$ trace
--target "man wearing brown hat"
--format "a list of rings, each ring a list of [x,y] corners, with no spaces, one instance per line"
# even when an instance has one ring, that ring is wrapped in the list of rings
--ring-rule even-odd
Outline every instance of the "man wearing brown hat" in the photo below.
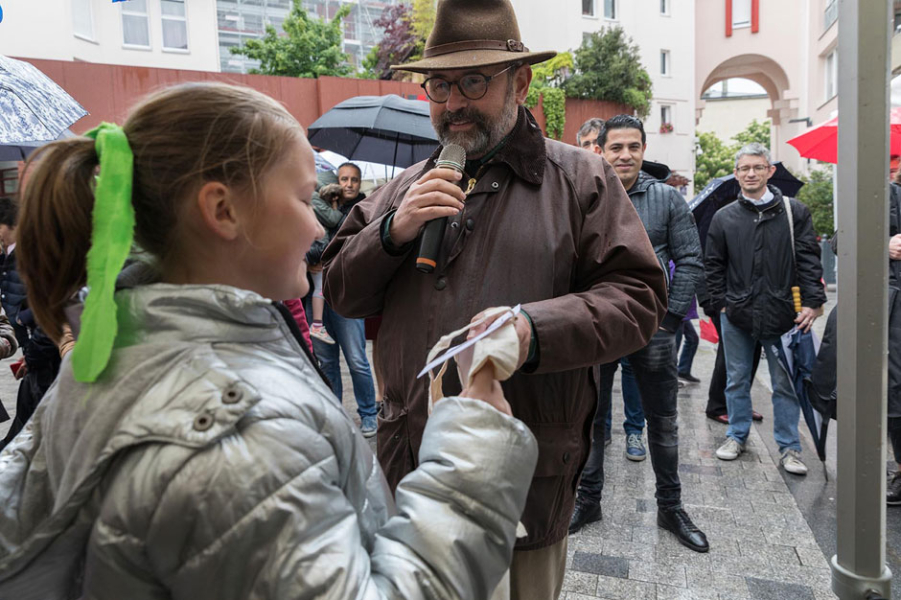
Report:
[[[385,381],[384,409],[379,422],[378,455],[390,485],[403,494],[401,479],[415,467],[428,412],[428,381],[416,378],[430,349],[442,335],[466,325],[473,316],[490,307],[523,304],[515,325],[520,341],[519,369],[502,387],[516,417],[528,424],[539,442],[540,455],[522,521],[528,533],[516,546],[510,576],[512,598],[547,600],[559,596],[565,569],[567,531],[579,474],[587,459],[598,390],[594,365],[611,362],[646,345],[666,312],[666,282],[643,227],[615,172],[600,157],[545,138],[530,113],[523,106],[531,78],[530,65],[551,58],[554,52],[532,53],[523,45],[510,0],[443,0],[438,4],[436,24],[420,61],[392,68],[424,73],[432,121],[442,145],[461,145],[467,154],[464,176],[434,166],[438,154],[412,167],[354,209],[326,253],[325,295],[332,308],[347,317],[383,316],[377,348]],[[426,222],[440,217],[448,220],[435,271],[427,275],[415,269],[419,235]],[[446,376],[445,393],[461,390],[455,376]],[[502,478],[505,474],[485,472],[485,478]],[[481,510],[461,502],[460,511]],[[448,532],[449,552],[453,543],[453,532]]]

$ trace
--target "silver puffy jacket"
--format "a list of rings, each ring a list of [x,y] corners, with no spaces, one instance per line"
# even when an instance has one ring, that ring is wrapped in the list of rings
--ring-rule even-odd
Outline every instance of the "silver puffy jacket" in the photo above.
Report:
[[[0,456],[0,599],[194,600],[336,598],[486,598],[511,560],[516,528],[537,457],[537,446],[526,426],[479,401],[453,397],[438,403],[427,427],[417,469],[400,484],[394,504],[370,448],[310,362],[279,307],[255,294],[223,286],[176,286],[155,284],[118,292],[120,332],[111,364],[98,384],[75,383],[69,360],[26,428]]]

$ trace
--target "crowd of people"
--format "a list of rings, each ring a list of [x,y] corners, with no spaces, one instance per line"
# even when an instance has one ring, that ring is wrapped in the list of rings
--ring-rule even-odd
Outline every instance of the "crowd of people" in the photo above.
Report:
[[[715,544],[695,525],[683,504],[679,467],[678,388],[701,383],[691,370],[699,339],[692,323],[699,305],[721,334],[707,415],[729,426],[716,458],[735,461],[745,450],[752,419],[750,381],[762,353],[771,368],[774,433],[785,472],[802,476],[798,400],[775,354],[779,336],[796,327],[808,331],[826,303],[818,246],[808,208],[767,184],[775,169],[765,146],[743,146],[734,160],[740,195],[716,214],[704,241],[666,166],[643,159],[648,145],[643,123],[629,114],[587,121],[573,146],[546,139],[524,104],[535,64],[554,56],[524,47],[509,0],[444,0],[421,59],[393,68],[421,74],[440,146],[458,145],[467,153],[463,172],[436,165],[437,153],[367,196],[361,193],[361,171],[353,162],[318,176],[304,130],[282,106],[257,91],[220,84],[182,84],[153,94],[136,106],[122,127],[105,123],[88,134],[48,144],[28,166],[19,206],[0,203],[0,298],[7,320],[0,320],[0,358],[24,350],[16,418],[0,458],[0,590],[2,597],[167,598],[558,598],[562,589],[569,535],[602,518],[605,450],[610,440],[614,374],[622,366],[626,460],[650,459],[656,480],[657,524],[689,549],[706,553]],[[512,342],[503,350],[480,341],[459,363],[482,353],[483,369],[448,370],[438,390],[416,376],[439,338],[474,322],[473,337],[517,304],[522,308],[503,326]],[[435,218],[449,222],[433,274],[415,269],[421,230]],[[342,409],[341,353],[351,373],[360,426]],[[366,357],[366,337],[374,338],[374,369]],[[365,439],[377,435],[376,457]]]

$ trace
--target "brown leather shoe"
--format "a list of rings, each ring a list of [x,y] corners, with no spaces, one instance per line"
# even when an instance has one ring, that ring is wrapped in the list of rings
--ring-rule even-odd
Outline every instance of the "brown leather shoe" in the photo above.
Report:
[[[763,415],[757,412],[752,410],[752,420],[758,422],[764,421],[763,420]]]
[[[708,418],[723,424],[728,425],[729,423],[728,415],[726,414],[721,414],[723,415],[711,416],[708,415]]]

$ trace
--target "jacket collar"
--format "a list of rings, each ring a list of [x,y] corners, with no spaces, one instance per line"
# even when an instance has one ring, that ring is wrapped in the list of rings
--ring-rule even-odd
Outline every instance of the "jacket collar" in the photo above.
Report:
[[[533,185],[541,185],[546,167],[546,152],[544,136],[540,128],[531,113],[524,107],[520,105],[516,124],[507,142],[488,163],[491,164],[503,163],[509,166],[519,178]],[[432,169],[444,146],[439,146],[429,159],[422,172]]]
[[[752,202],[748,200],[742,195],[741,191],[739,191],[738,200],[739,204],[745,208],[757,212],[761,212],[782,204],[783,202],[783,195],[780,189],[774,185],[768,184],[768,190],[773,193],[774,197],[772,201],[764,205],[756,205]]]
[[[629,196],[639,193],[644,193],[654,184],[663,182],[657,178],[650,175],[643,170],[640,170],[638,178],[635,183],[627,192]]]

